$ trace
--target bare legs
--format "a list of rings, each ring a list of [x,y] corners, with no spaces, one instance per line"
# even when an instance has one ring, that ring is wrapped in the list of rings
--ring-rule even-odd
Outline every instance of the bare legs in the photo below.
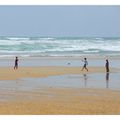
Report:
[[[87,67],[84,65],[81,71],[83,71],[85,69],[88,71]]]
[[[14,67],[14,71],[16,69],[18,69],[18,65],[15,65]]]

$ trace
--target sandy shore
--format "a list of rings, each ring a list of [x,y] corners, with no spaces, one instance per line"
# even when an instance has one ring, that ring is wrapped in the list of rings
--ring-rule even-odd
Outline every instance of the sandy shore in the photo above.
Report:
[[[90,114],[120,114],[120,91],[118,90],[99,89],[79,88],[81,89],[75,88],[53,88],[55,87],[47,88],[38,88],[33,90],[27,91],[21,91],[17,90],[17,85],[15,90],[10,88],[8,92],[4,85],[3,87],[0,91],[0,114],[31,114],[36,114],[40,115],[42,114],[46,115],[48,114],[53,115],[57,114],[60,115],[64,114],[63,115],[67,114],[72,115],[78,114],[80,115],[85,114],[83,115]],[[19,70],[14,70],[13,67],[0,67],[0,80],[13,80],[17,82],[16,78],[17,79],[24,78],[40,78],[50,76],[70,74],[74,74],[95,73],[105,73],[105,67],[89,66],[89,71],[81,71],[81,67],[65,66],[42,66],[34,67],[36,66],[31,67],[23,66],[18,69]],[[114,68],[110,68],[110,72],[118,72],[119,70],[120,69]],[[6,96],[11,96],[9,100],[8,98],[5,102],[2,98],[8,97]]]
[[[78,89],[64,88],[58,89],[60,88],[46,88],[42,90],[44,91],[35,90],[30,92],[16,92],[16,94],[14,96],[14,100],[10,100],[5,102],[0,102],[0,114],[33,114],[42,115],[40,114],[46,115],[48,114],[53,115],[57,114],[58,115],[62,115],[69,114],[73,115],[77,114],[82,115],[95,115],[106,114],[110,115],[115,114],[120,114],[120,92],[118,91],[95,89]]]
[[[33,77],[31,78],[38,77],[45,77],[55,75],[73,74],[89,73],[103,73],[105,72],[105,68],[103,67],[89,67],[89,71],[88,72],[84,71],[83,70],[82,72],[80,67],[21,67],[17,70],[15,70],[11,67],[1,67],[0,70],[0,80],[14,80],[20,78],[26,78],[26,77],[28,78]],[[111,72],[117,72],[118,70],[119,69],[111,68]]]

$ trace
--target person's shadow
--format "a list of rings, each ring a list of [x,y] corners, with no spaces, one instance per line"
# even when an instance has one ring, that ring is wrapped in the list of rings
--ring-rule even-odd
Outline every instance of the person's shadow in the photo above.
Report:
[[[84,80],[84,87],[87,87],[87,80],[88,78],[86,74],[83,74]]]
[[[106,88],[109,88],[109,72],[107,72],[106,75]]]

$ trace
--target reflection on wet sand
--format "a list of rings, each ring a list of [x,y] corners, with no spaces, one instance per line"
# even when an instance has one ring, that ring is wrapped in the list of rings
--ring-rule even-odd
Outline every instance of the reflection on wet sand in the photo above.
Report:
[[[84,80],[84,87],[87,87],[87,80],[88,78],[86,74],[83,74]]]
[[[106,75],[106,88],[109,88],[109,72],[107,72]]]
[[[37,91],[45,93],[41,90],[44,88],[88,88],[107,89],[109,88],[110,89],[120,90],[120,80],[117,78],[120,78],[120,73],[102,73],[90,74],[86,73],[88,74],[73,74],[57,76],[52,76],[41,78],[23,78],[15,80],[8,80],[10,81],[4,80],[0,80],[0,100],[7,100],[17,98],[19,98],[20,93],[28,92],[32,92],[37,90]]]
[[[86,88],[89,86],[87,82],[88,81],[88,77],[87,74],[83,74],[84,86]],[[109,72],[107,72],[105,78],[106,76],[106,88],[109,88]]]

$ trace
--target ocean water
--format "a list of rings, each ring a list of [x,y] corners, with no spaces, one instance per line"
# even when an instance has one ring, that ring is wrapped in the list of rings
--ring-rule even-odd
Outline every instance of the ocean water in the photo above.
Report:
[[[120,55],[120,38],[111,38],[105,37],[107,38],[102,37],[98,38],[84,37],[83,38],[79,37],[41,37],[13,37],[3,36],[5,37],[0,37],[0,57],[11,56],[33,56],[31,57],[38,56],[73,56],[92,55],[105,55],[115,56]]]

